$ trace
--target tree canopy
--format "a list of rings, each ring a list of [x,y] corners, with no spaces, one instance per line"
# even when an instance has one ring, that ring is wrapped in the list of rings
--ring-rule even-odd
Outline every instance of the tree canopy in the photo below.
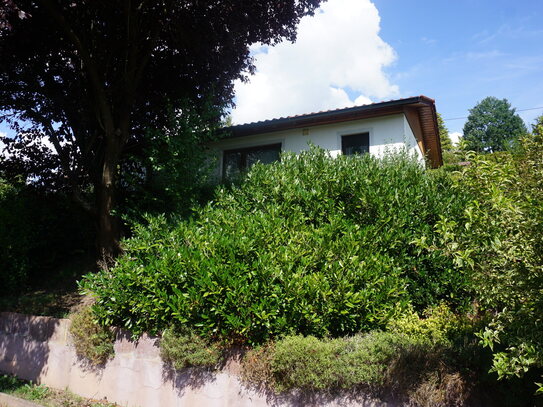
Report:
[[[34,178],[55,186],[69,189],[78,202],[96,217],[98,228],[98,245],[106,253],[116,252],[118,242],[118,227],[112,214],[119,177],[120,163],[127,150],[135,148],[147,128],[162,129],[166,124],[165,108],[177,109],[181,100],[189,100],[195,107],[210,103],[220,112],[233,101],[233,79],[245,79],[254,69],[248,46],[253,43],[274,44],[284,39],[294,41],[296,34],[296,26],[301,17],[313,13],[321,0],[254,1],[249,3],[236,0],[215,2],[162,0],[153,2],[125,0],[65,2],[60,0],[16,1],[6,0],[0,8],[0,109],[4,113],[0,120],[7,120],[20,133],[17,141],[6,140],[14,157],[29,156],[32,160],[18,160],[20,171],[32,172],[26,167],[33,164]],[[44,137],[55,147],[53,155],[42,145]]]
[[[511,107],[507,99],[498,99],[494,97],[487,97],[478,103],[474,108],[470,109],[470,113],[467,121],[464,127],[463,131],[467,149],[479,152],[493,152],[506,150],[512,146],[514,142],[527,133],[527,130],[521,118],[515,113],[515,109]]]
[[[453,145],[449,135],[449,131],[445,124],[443,119],[440,113],[437,113],[437,116],[439,135],[441,143],[441,147],[443,151],[450,151],[453,149]]]

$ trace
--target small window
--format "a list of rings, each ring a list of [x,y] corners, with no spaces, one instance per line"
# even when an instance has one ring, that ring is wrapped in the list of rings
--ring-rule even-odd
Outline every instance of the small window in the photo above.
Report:
[[[349,155],[369,153],[369,133],[368,132],[364,133],[342,136],[341,140],[342,146],[342,151],[344,155]]]
[[[257,162],[268,164],[280,160],[281,145],[280,143],[276,144],[261,146],[224,151],[223,162],[223,177],[226,179],[230,179],[248,169]]]

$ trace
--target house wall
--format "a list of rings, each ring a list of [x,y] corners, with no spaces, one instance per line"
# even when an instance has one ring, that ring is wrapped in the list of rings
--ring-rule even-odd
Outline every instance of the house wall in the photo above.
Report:
[[[281,143],[283,151],[289,151],[297,153],[309,149],[309,142],[330,151],[332,157],[341,154],[341,136],[365,132],[369,132],[370,138],[370,154],[381,157],[385,152],[405,147],[423,162],[423,155],[419,148],[414,135],[404,115],[398,114],[376,118],[351,121],[318,126],[308,127],[309,133],[305,136],[301,128],[230,139],[225,139],[212,144],[211,147],[218,151],[219,159],[219,168],[222,169],[222,151],[232,149],[279,143]]]

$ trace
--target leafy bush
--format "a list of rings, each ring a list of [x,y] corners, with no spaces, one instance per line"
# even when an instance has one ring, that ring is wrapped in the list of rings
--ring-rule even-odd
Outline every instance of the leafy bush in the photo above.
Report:
[[[113,332],[110,328],[99,325],[93,312],[91,307],[86,307],[71,316],[71,325],[69,331],[72,336],[77,355],[86,359],[93,364],[98,365],[104,364],[114,353],[114,349],[113,344],[115,337]]]
[[[128,156],[124,165],[130,167],[123,173],[125,186],[121,198],[122,204],[119,209],[125,217],[133,221],[140,221],[143,213],[188,215],[195,204],[207,201],[212,195],[213,190],[217,183],[215,171],[216,165],[216,157],[210,154],[205,145],[217,138],[216,132],[221,114],[209,101],[199,111],[187,100],[181,103],[181,108],[177,110],[169,109],[164,113],[168,116],[169,126],[162,129],[151,129],[146,132],[142,140],[142,148],[134,151]]]
[[[18,182],[9,183],[0,178],[0,293],[4,295],[20,293],[30,287],[42,286],[46,284],[58,283],[61,277],[58,270],[66,263],[72,261],[73,256],[88,250],[89,244],[92,240],[92,227],[88,219],[71,204],[67,198],[60,193],[45,193]]]
[[[331,158],[326,152],[314,148],[299,155],[285,154],[279,164],[254,166],[240,185],[221,189],[213,202],[198,211],[194,219],[170,225],[161,217],[150,218],[147,225],[137,225],[133,238],[124,242],[125,255],[120,258],[115,268],[86,276],[82,287],[97,297],[96,311],[103,323],[126,327],[137,335],[145,331],[156,333],[172,324],[189,326],[204,338],[220,338],[240,342],[262,343],[268,338],[291,333],[319,336],[339,336],[383,326],[410,301],[419,310],[444,300],[457,307],[467,301],[466,276],[454,270],[452,260],[441,253],[424,251],[413,242],[417,239],[430,239],[436,233],[433,226],[443,213],[453,216],[462,212],[466,197],[454,186],[447,174],[426,172],[417,161],[403,154],[390,156],[382,160],[368,156]]]
[[[215,344],[210,344],[194,333],[188,330],[184,330],[166,329],[163,333],[160,343],[160,353],[162,358],[165,362],[169,363],[176,369],[182,369],[186,367],[213,367],[217,365],[221,356],[220,348]]]
[[[388,365],[392,359],[406,343],[400,342],[401,337],[382,332],[373,332],[369,334],[347,338],[329,339],[319,339],[314,337],[292,336],[284,338],[276,343],[270,365],[275,387],[278,391],[295,388],[310,390],[325,390],[341,388],[349,389],[359,385],[371,385],[375,386],[383,384],[385,379]]]
[[[0,374],[0,392],[10,392],[17,389],[25,384],[25,382],[17,377],[12,375]]]
[[[354,390],[361,387],[377,396],[395,397],[399,401],[403,401],[408,405],[444,406],[466,405],[476,385],[470,371],[465,369],[458,361],[450,356],[456,352],[452,347],[437,346],[427,341],[421,342],[418,338],[398,333],[373,331],[367,334],[337,339],[319,339],[314,337],[290,336],[280,340],[274,344],[252,350],[245,355],[242,364],[242,376],[245,381],[255,385],[264,385],[276,391],[283,391],[293,389],[328,391],[334,391],[339,389]]]
[[[441,304],[435,307],[431,307],[424,311],[422,319],[418,313],[412,310],[406,310],[402,315],[395,319],[390,321],[388,325],[388,331],[408,336],[417,343],[438,345],[445,346],[452,345],[455,340],[474,333],[477,325],[475,322],[468,320],[466,316],[454,314],[446,304]]]
[[[494,370],[502,377],[522,376],[531,369],[543,370],[543,295],[543,178],[543,119],[534,128],[534,134],[521,140],[520,150],[514,154],[508,153],[480,156],[474,155],[469,159],[472,163],[462,174],[457,182],[475,197],[466,208],[463,217],[457,218],[445,215],[436,225],[439,238],[426,248],[449,253],[459,271],[473,273],[473,280],[478,302],[483,309],[489,310],[493,318],[480,334],[482,343],[494,351]]]

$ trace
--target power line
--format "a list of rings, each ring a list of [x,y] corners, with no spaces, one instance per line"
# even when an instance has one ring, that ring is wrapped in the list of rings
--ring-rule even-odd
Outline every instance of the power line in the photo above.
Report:
[[[534,108],[519,109],[514,111],[517,112],[527,111],[534,110],[543,109],[543,107],[532,107]],[[444,121],[457,120],[463,119],[467,119],[469,117],[465,116],[467,117],[460,117],[443,119]]]

